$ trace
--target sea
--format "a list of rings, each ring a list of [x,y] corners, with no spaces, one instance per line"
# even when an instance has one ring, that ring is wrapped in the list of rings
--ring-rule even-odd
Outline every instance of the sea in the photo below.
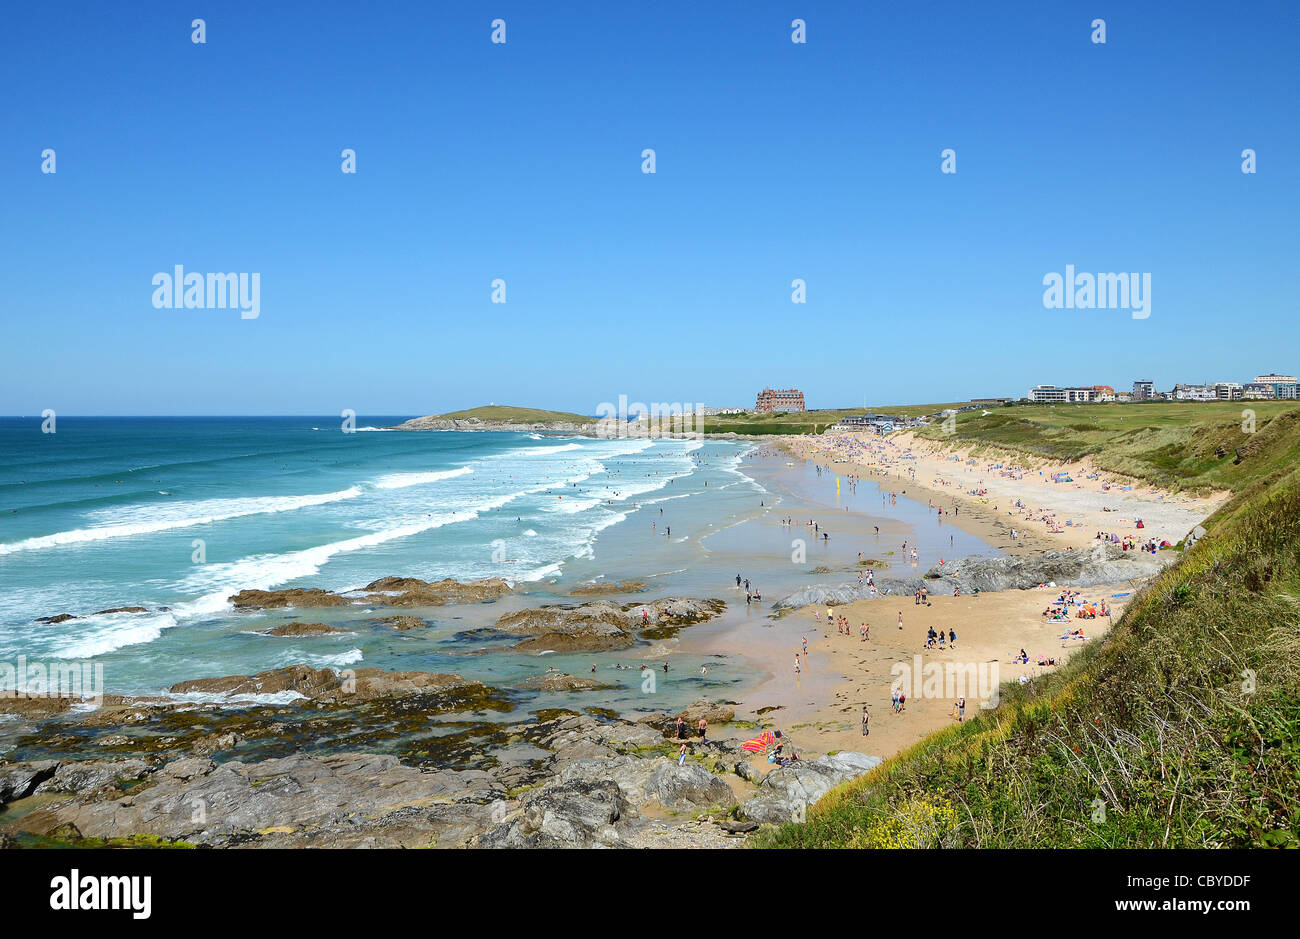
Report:
[[[663,710],[707,694],[738,696],[764,678],[746,663],[741,641],[733,654],[694,656],[678,651],[673,640],[606,653],[518,653],[483,640],[481,630],[506,611],[548,603],[574,603],[573,587],[603,581],[641,581],[649,589],[615,599],[630,603],[668,596],[718,597],[729,604],[721,629],[772,629],[770,601],[830,572],[840,583],[854,578],[860,557],[898,552],[873,530],[882,523],[921,549],[920,565],[964,554],[997,553],[977,538],[949,526],[937,530],[925,504],[901,498],[891,505],[869,480],[854,483],[759,444],[732,440],[606,439],[499,432],[408,432],[389,429],[405,416],[365,416],[346,429],[337,417],[59,417],[53,434],[36,418],[0,418],[0,661],[77,662],[102,666],[107,693],[163,696],[182,679],[245,674],[297,663],[338,669],[366,667],[451,672],[505,687],[552,667],[584,676],[592,669],[618,689],[566,697],[566,702],[625,712]],[[356,608],[234,611],[228,597],[245,588],[315,587],[348,592],[387,575],[440,579],[506,578],[517,590],[503,600],[420,609]],[[342,626],[345,634],[293,639],[261,635],[266,628],[296,620]],[[632,664],[672,662],[653,700],[647,700]],[[429,628],[397,633],[377,621],[395,613],[425,617]],[[737,574],[763,593],[764,604],[747,604]],[[556,705],[543,693],[520,701],[524,710]],[[64,613],[77,617],[57,624],[36,621]],[[120,607],[144,607],[146,612],[100,612]]]

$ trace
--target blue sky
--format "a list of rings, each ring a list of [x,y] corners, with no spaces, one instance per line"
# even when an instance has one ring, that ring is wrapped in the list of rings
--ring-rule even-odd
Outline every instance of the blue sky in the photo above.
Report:
[[[853,3],[797,2],[623,3],[206,3],[30,4],[8,8],[0,53],[0,279],[4,287],[0,414],[131,414],[428,414],[491,401],[588,412],[619,398],[748,406],[763,385],[802,387],[814,408],[1024,394],[1030,385],[1233,380],[1300,369],[1297,297],[1300,5],[1293,3]],[[188,271],[261,273],[261,316],[244,321],[235,310],[155,310],[151,277],[179,263]],[[1152,273],[1151,318],[1136,321],[1123,310],[1045,310],[1042,279],[1070,263],[1079,271]],[[206,18],[207,44],[190,42],[192,17]],[[343,147],[357,151],[357,174],[339,172]],[[940,173],[942,149],[957,151],[957,174]],[[792,279],[807,281],[807,304],[790,303]],[[1090,42],[1093,18],[1106,18],[1107,44]],[[789,41],[794,17],[807,21],[807,44]],[[506,280],[507,304],[491,304],[491,280]],[[507,21],[507,43],[490,43],[492,19]],[[1258,173],[1242,174],[1240,152],[1257,151]],[[57,174],[40,173],[44,148],[56,149]],[[641,173],[641,151],[656,149],[657,173]]]

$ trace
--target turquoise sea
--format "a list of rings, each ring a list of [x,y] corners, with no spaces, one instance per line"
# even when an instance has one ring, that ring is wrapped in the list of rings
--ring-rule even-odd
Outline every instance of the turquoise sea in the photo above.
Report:
[[[852,566],[882,501],[873,484],[833,492],[830,479],[745,442],[544,437],[527,433],[388,432],[403,416],[368,416],[345,434],[337,417],[195,418],[59,418],[55,434],[42,433],[39,418],[0,418],[0,659],[102,663],[109,693],[157,694],[181,679],[247,673],[291,664],[447,671],[505,686],[550,665],[581,675],[597,663],[603,678],[622,682],[627,693],[605,691],[582,703],[618,709],[662,709],[702,693],[696,659],[674,654],[672,674],[653,703],[615,666],[667,653],[664,648],[577,655],[514,654],[466,635],[513,608],[566,601],[573,586],[597,580],[646,580],[651,590],[621,600],[675,596],[719,597],[729,602],[727,621],[769,626],[764,608],[747,608],[733,576],[741,572],[770,600],[807,582],[813,564]],[[386,575],[467,579],[501,576],[518,586],[517,594],[493,603],[421,609],[314,609],[235,613],[226,598],[244,588],[316,587],[349,591]],[[926,506],[900,498],[888,521],[921,531],[922,561],[988,549],[977,539],[950,528],[930,537]],[[792,530],[780,525],[776,513],[793,505],[814,506],[836,538],[809,544],[806,564],[791,563]],[[708,683],[715,691],[757,680],[740,656],[711,656]],[[306,639],[267,638],[257,631],[297,619],[347,627],[347,634]],[[429,629],[395,633],[375,621],[396,611],[428,618]],[[97,613],[122,605],[145,607],[145,613]],[[63,623],[38,624],[36,617],[76,615]]]

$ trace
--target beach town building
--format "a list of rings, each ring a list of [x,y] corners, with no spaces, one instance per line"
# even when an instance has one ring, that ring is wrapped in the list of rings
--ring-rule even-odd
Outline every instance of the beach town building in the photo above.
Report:
[[[1186,384],[1180,383],[1175,385],[1170,394],[1173,400],[1184,401],[1211,401],[1216,400],[1216,393],[1213,385],[1199,384]]]
[[[1300,386],[1298,386],[1296,376],[1281,375],[1270,373],[1271,374],[1255,376],[1254,384],[1266,384],[1272,386],[1274,393],[1273,397],[1284,399],[1293,399],[1300,398]]]
[[[758,393],[754,410],[761,413],[774,412],[802,412],[806,410],[803,392],[796,389],[775,390],[770,388],[766,388]]]
[[[699,405],[687,412],[704,416],[734,415],[746,413],[743,408],[729,407],[720,407]]]
[[[884,415],[870,414],[865,414],[854,416],[848,416],[841,419],[836,426],[845,430],[873,431],[881,435],[891,433],[895,428],[895,419]]]
[[[1214,383],[1215,396],[1216,400],[1242,400],[1243,394],[1243,387],[1241,383],[1226,381]]]
[[[1154,382],[1149,380],[1138,380],[1133,382],[1133,388],[1131,396],[1132,401],[1154,400],[1157,396],[1154,387]]]
[[[1114,400],[1113,388],[1108,398],[1101,397],[1102,393],[1098,388],[1107,386],[1075,387],[1059,388],[1053,385],[1039,385],[1029,391],[1029,401],[1036,403],[1094,403],[1104,400]]]
[[[1242,384],[1242,398],[1245,400],[1273,400],[1276,396],[1276,392],[1273,385],[1265,383],[1251,382]]]

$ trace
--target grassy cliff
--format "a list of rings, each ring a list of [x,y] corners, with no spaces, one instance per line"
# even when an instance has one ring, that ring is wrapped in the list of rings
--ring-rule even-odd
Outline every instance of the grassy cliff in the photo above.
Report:
[[[517,423],[548,423],[552,422],[583,423],[592,423],[596,418],[567,412],[507,406],[489,405],[438,415],[430,417],[448,420],[472,420]]]
[[[1258,472],[1207,523],[1208,535],[1139,594],[1106,640],[1090,645],[1055,674],[1003,688],[1002,706],[928,737],[862,778],[830,793],[808,812],[807,821],[759,834],[758,847],[1207,847],[1300,846],[1300,464],[1258,462]],[[1277,429],[1269,454],[1295,453],[1300,433],[1293,418]]]
[[[936,422],[918,433],[919,437],[955,447],[1009,451],[1039,461],[1063,463],[1090,457],[1102,468],[1171,489],[1235,489],[1278,468],[1300,462],[1300,401],[1260,402],[1107,404],[1097,405],[1024,405],[969,412],[957,416],[955,433],[949,434]]]

